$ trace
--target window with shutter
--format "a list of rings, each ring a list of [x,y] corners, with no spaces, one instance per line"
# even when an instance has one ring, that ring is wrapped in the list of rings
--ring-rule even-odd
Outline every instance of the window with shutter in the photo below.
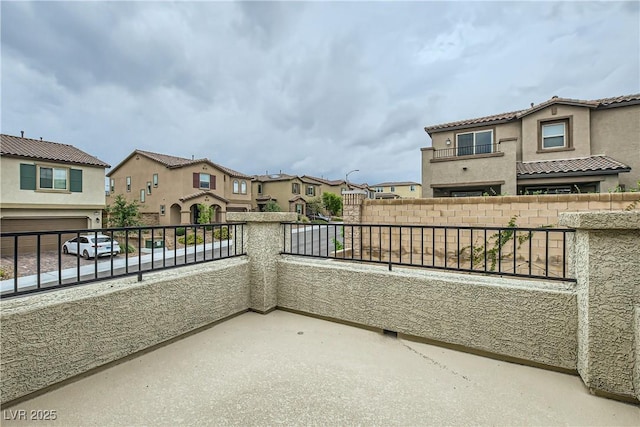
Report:
[[[82,170],[74,169],[70,169],[70,191],[73,192],[82,192]]]
[[[20,164],[20,190],[36,190],[36,166],[31,164]]]

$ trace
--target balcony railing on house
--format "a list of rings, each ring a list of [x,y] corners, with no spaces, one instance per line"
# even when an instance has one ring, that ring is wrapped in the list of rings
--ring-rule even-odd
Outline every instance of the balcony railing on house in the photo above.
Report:
[[[496,153],[500,152],[500,145],[496,143],[489,144],[470,146],[461,146],[452,148],[440,149],[434,150],[434,159],[441,159],[454,157],[473,156]]]
[[[576,230],[568,229],[494,227],[445,226],[407,226],[368,224],[346,225],[341,224],[311,225],[283,223],[284,233],[283,254],[387,264],[390,270],[395,265],[477,273],[575,282],[568,269],[568,245]]]
[[[243,236],[244,223],[228,223],[224,224],[196,224],[176,226],[152,226],[100,229],[90,229],[32,232],[0,233],[2,252],[0,267],[2,274],[0,285],[0,298],[51,290],[119,277],[137,275],[140,281],[143,273],[245,255]],[[120,251],[115,254],[117,241]]]

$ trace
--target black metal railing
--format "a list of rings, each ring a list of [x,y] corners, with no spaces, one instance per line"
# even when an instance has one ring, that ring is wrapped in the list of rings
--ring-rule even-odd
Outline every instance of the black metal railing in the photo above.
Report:
[[[2,253],[0,268],[0,298],[9,297],[56,289],[124,276],[138,275],[138,280],[142,280],[143,273],[245,255],[243,235],[245,223],[228,223],[224,224],[197,224],[174,226],[151,226],[99,229],[86,229],[32,232],[0,233]],[[103,247],[98,248],[95,242],[100,235]],[[78,239],[90,239],[89,243],[80,243]],[[119,252],[115,249],[118,242]]]
[[[457,157],[466,156],[472,156],[484,154],[489,154],[499,152],[500,145],[496,143],[488,144],[470,146],[458,147],[442,149],[438,149],[434,150],[434,159]]]
[[[284,223],[283,254],[387,264],[390,271],[393,265],[429,268],[476,273],[567,281],[574,282],[568,267],[569,242],[576,231],[572,229],[495,227],[392,225],[365,224],[349,225],[344,224],[308,225],[296,223]]]

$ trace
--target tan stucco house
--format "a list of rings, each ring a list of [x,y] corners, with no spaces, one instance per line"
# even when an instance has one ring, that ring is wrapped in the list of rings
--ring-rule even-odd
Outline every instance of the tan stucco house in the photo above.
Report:
[[[583,100],[554,97],[544,102],[522,110],[424,127],[432,140],[432,147],[422,148],[422,197],[472,196],[477,195],[606,192],[637,187],[640,176],[640,94],[595,100]]]
[[[105,207],[105,169],[110,167],[107,163],[71,145],[2,134],[0,148],[0,229],[4,232],[38,231],[101,228],[102,211]]]
[[[252,198],[251,185],[251,177],[215,163],[207,159],[191,159],[139,150],[135,150],[107,174],[109,181],[109,194],[106,202],[111,203],[117,195],[123,195],[127,201],[138,201],[143,222],[149,225],[173,225],[197,223],[199,215],[198,205],[203,204],[214,209],[213,222],[226,222],[226,213],[250,211]]]
[[[306,215],[306,204],[308,200],[321,195],[321,184],[315,180],[279,172],[281,173],[276,174],[254,175],[252,183],[252,190],[255,198],[254,203],[254,210],[259,211],[264,211],[267,203],[270,201],[277,203],[281,210],[285,212],[295,212],[301,215]]]
[[[374,192],[374,198],[381,199],[412,198],[418,198],[422,197],[422,187],[420,183],[408,181],[397,182],[384,182],[370,185]]]
[[[273,201],[279,205],[282,211],[295,212],[301,215],[307,215],[307,202],[316,197],[321,197],[326,192],[341,196],[343,191],[347,189],[346,180],[332,180],[321,177],[317,177],[308,175],[297,176],[280,172],[276,174],[254,175],[252,184],[252,188],[254,196],[254,210],[262,212],[269,201]],[[362,188],[362,185],[349,182],[349,188],[355,187]]]

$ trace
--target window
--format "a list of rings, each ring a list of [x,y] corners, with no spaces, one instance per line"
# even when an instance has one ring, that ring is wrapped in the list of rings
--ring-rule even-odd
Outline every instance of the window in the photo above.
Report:
[[[555,123],[542,125],[542,149],[556,148],[560,148],[565,147],[566,133],[565,122]]]
[[[296,213],[298,214],[302,214],[303,212],[303,205],[301,204],[297,204],[295,205],[296,209]]]
[[[311,196],[315,196],[315,187],[310,185],[306,187],[306,195]]]
[[[165,205],[160,205],[160,215],[165,215],[166,211]]]
[[[493,153],[493,130],[482,131],[456,134],[457,148],[457,155],[460,156],[489,153]]]
[[[395,186],[391,186],[390,189],[391,192],[395,192]]]
[[[413,192],[417,189],[416,188],[415,185],[411,185],[410,187],[410,191]]]
[[[246,181],[242,181],[241,184],[241,194],[247,194],[247,185]]]
[[[40,167],[40,172],[39,189],[67,190],[67,169],[46,167]]]
[[[147,182],[147,195],[151,195],[152,184],[151,182]]]
[[[111,178],[113,179],[110,179],[110,192],[113,193],[115,192],[115,179]]]
[[[140,191],[140,203],[144,203],[145,201],[145,191],[146,190],[142,189]]]
[[[48,190],[59,191],[82,192],[82,170],[78,169],[72,169],[48,166],[38,166],[34,164],[20,164],[20,189],[25,190]]]
[[[153,187],[156,188],[158,187],[158,174],[156,173],[157,174],[153,174]]]
[[[292,183],[292,193],[295,194],[300,194],[300,184],[298,183]]]
[[[193,173],[193,188],[210,189],[216,189],[216,177],[212,175],[205,173]]]
[[[258,194],[262,194],[262,184],[258,184],[257,186],[257,190]]]
[[[375,187],[375,192],[382,193],[384,191],[383,187]]]
[[[126,178],[126,191],[129,192],[131,191],[131,178],[132,177],[128,176]]]
[[[233,193],[235,194],[239,193],[239,182],[236,180],[234,180],[233,183]]]

